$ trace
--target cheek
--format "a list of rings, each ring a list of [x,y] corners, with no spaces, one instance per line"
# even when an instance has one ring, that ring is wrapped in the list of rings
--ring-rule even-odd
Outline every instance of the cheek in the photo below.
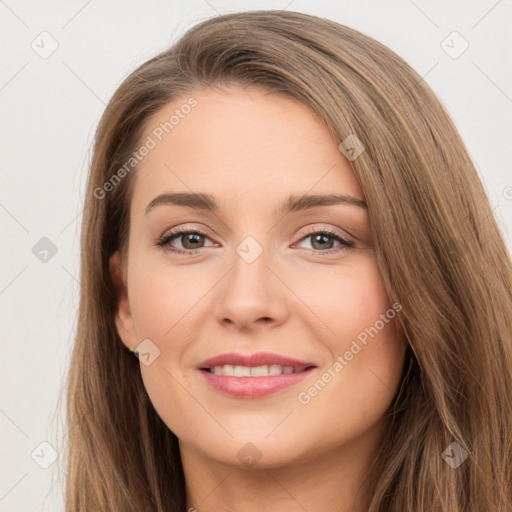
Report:
[[[156,411],[169,428],[180,437],[185,437],[194,431],[195,426],[201,427],[205,420],[203,410],[186,389],[186,376],[183,371],[184,361],[190,347],[197,341],[200,322],[204,320],[197,317],[202,306],[201,298],[205,296],[219,278],[201,270],[187,271],[183,268],[173,268],[156,265],[152,262],[143,262],[134,256],[131,261],[132,273],[129,277],[130,306],[133,317],[136,334],[139,341],[148,338],[158,347],[159,355],[150,365],[140,367],[145,388]],[[194,434],[200,436],[202,432],[198,431]],[[136,271],[144,268],[143,272]]]
[[[307,307],[300,309],[301,320],[333,354],[342,354],[350,347],[351,341],[358,337],[371,339],[367,333],[367,328],[374,332],[372,328],[377,323],[377,331],[386,331],[381,337],[393,337],[390,317],[395,317],[396,313],[388,297],[373,255],[369,254],[359,258],[356,264],[341,267],[331,272],[320,269],[316,274],[312,273],[304,278],[302,273],[300,278],[289,277],[294,283],[293,290]],[[381,316],[387,314],[384,319],[388,321],[383,323]]]
[[[302,414],[315,419],[311,424],[330,424],[333,437],[343,432],[348,436],[353,432],[361,432],[384,414],[391,403],[400,382],[404,359],[402,342],[399,338],[396,326],[396,319],[401,309],[399,304],[391,304],[374,260],[369,258],[364,264],[345,272],[339,279],[325,280],[322,284],[323,295],[318,286],[304,286],[301,292],[329,330],[322,334],[320,347],[329,351],[329,360],[319,378],[299,390],[297,401]]]
[[[145,269],[143,273],[133,272],[130,283],[130,305],[138,337],[154,339],[155,343],[162,344],[167,338],[176,338],[175,333],[194,326],[195,310],[202,296],[206,294],[215,282],[210,276],[200,270],[188,271],[178,268],[173,269],[165,266],[158,266],[150,262],[137,267]],[[137,269],[136,262],[132,268]]]
[[[335,329],[340,334],[331,345],[336,356],[342,356],[344,367],[342,371],[345,379],[358,388],[358,392],[352,395],[367,400],[367,405],[374,402],[385,401],[391,398],[400,379],[403,360],[403,347],[396,328],[396,317],[401,309],[399,304],[391,304],[376,265],[373,261],[366,268],[357,281],[348,281],[342,299],[343,303],[338,313]]]

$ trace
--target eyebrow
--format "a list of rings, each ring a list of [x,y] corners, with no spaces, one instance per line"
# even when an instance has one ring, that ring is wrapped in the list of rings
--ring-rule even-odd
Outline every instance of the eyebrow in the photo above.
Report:
[[[351,196],[340,194],[314,195],[292,195],[286,198],[280,207],[276,209],[275,214],[280,215],[325,206],[341,204],[356,206],[367,210],[367,204],[362,200]],[[149,213],[153,209],[158,206],[165,205],[173,205],[214,212],[218,212],[219,208],[215,198],[211,195],[203,193],[164,193],[154,198],[146,207],[145,214]]]

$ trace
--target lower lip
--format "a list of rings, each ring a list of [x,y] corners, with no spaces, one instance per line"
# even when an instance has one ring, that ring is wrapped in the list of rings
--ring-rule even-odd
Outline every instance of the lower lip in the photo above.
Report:
[[[202,370],[198,370],[203,374],[206,381],[211,387],[220,392],[233,397],[254,398],[264,397],[277,391],[294,385],[303,380],[307,376],[315,369],[311,368],[298,373],[288,374],[284,374],[262,377],[239,377],[220,375],[215,374]]]

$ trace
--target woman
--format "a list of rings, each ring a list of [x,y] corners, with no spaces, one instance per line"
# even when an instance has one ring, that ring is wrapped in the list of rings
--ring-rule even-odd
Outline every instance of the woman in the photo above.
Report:
[[[85,204],[82,237],[82,288],[78,326],[69,378],[68,419],[70,425],[66,504],[67,511],[298,510],[451,512],[512,510],[512,273],[510,260],[479,178],[456,129],[432,91],[408,65],[386,47],[356,31],[325,19],[293,12],[259,11],[220,16],[193,27],[171,48],[142,65],[127,78],[113,96],[98,127]]]

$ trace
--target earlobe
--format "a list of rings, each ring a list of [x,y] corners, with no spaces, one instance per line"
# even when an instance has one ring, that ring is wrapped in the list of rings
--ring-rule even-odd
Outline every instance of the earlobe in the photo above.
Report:
[[[137,344],[137,339],[134,328],[133,319],[130,308],[126,283],[126,278],[123,271],[122,263],[119,251],[116,251],[110,258],[109,263],[109,267],[111,278],[115,288],[116,298],[116,305],[115,322],[117,331],[124,345],[130,349],[134,349]]]

